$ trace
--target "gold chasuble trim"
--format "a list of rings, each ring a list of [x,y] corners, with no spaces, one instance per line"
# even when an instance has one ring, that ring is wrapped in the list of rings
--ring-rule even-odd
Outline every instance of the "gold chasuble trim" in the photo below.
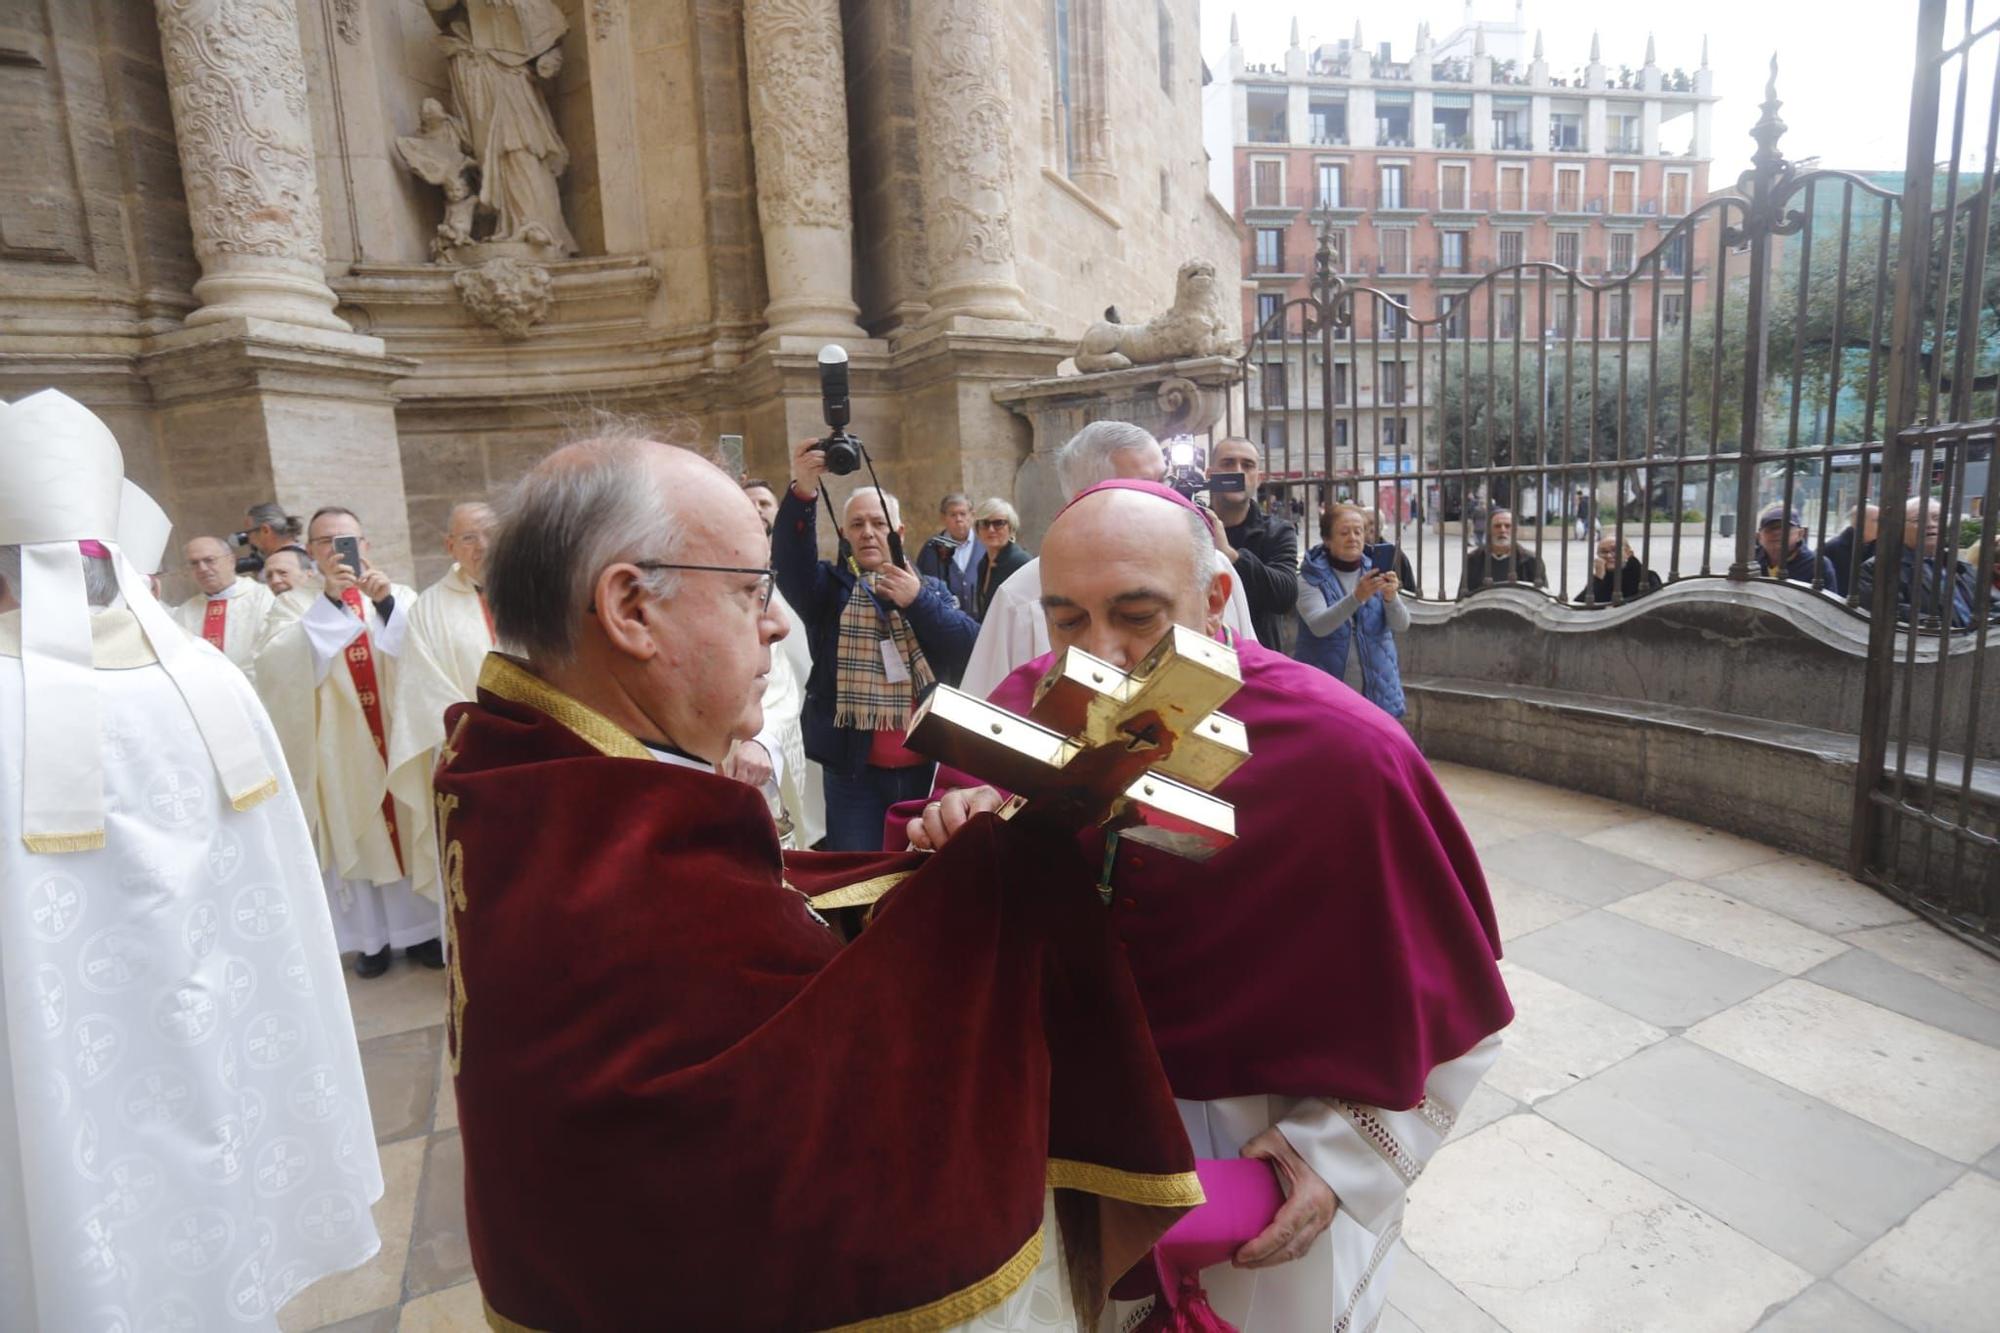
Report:
[[[478,686],[500,697],[541,711],[607,756],[637,759],[652,759],[651,752],[616,723],[532,674],[517,660],[498,652],[489,652],[482,666]]]
[[[105,830],[101,829],[70,834],[22,835],[22,841],[29,852],[37,854],[60,854],[99,850],[105,848]]]
[[[1143,1206],[1166,1207],[1195,1207],[1207,1202],[1196,1173],[1151,1174],[1131,1172],[1098,1164],[1052,1157],[1047,1164],[1047,1183],[1051,1188],[1072,1189]]]
[[[865,906],[875,903],[891,889],[916,872],[912,871],[901,871],[857,882],[808,899],[816,909],[832,909]]]

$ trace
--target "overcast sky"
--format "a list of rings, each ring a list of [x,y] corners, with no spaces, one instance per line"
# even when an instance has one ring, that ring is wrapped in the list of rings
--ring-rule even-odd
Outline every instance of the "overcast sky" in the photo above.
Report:
[[[1601,29],[1604,62],[1614,74],[1620,64],[1641,65],[1649,28],[1657,39],[1659,64],[1666,70],[1698,66],[1703,35],[1708,34],[1718,102],[1714,122],[1714,184],[1724,184],[1746,167],[1754,145],[1747,133],[1758,118],[1771,55],[1778,53],[1781,114],[1790,129],[1780,145],[1791,159],[1819,155],[1825,166],[1859,170],[1902,169],[1915,38],[1913,0],[1676,0],[1664,5],[1608,5],[1599,0],[1526,0],[1525,26],[1543,29],[1551,71],[1558,74],[1586,63],[1592,28]],[[1202,51],[1212,71],[1224,76],[1231,12],[1239,17],[1246,61],[1281,62],[1296,13],[1304,47],[1351,36],[1357,16],[1369,47],[1389,40],[1399,61],[1411,52],[1418,20],[1427,19],[1440,40],[1465,20],[1463,0],[1349,0],[1338,5],[1287,0],[1202,0]],[[1511,22],[1515,0],[1473,0],[1473,17]],[[1990,38],[1982,46],[1973,83],[1991,86],[1996,42]],[[1983,116],[1967,137],[1984,142]],[[1963,10],[1953,1],[1951,27]]]

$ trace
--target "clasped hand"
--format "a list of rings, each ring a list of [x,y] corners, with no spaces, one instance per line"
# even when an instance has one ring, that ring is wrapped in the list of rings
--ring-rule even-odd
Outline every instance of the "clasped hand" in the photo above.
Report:
[[[326,581],[328,594],[336,599],[349,587],[358,586],[370,602],[380,602],[391,595],[392,585],[387,576],[364,558],[364,571],[358,578],[350,567],[344,563],[337,563],[327,577]]]

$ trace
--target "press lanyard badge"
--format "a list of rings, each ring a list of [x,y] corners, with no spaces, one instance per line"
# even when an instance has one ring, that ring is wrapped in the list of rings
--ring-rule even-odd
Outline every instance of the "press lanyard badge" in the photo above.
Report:
[[[911,678],[907,665],[893,637],[880,640],[879,645],[887,681],[892,684],[909,682]]]

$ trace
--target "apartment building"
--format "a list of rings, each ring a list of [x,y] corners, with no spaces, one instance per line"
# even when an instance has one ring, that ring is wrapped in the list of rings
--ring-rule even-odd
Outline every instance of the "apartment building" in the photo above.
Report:
[[[1417,328],[1364,298],[1326,373],[1316,336],[1300,342],[1296,315],[1280,320],[1286,302],[1307,294],[1320,234],[1328,236],[1338,271],[1350,286],[1368,286],[1405,302],[1432,346],[1441,334],[1483,338],[1644,340],[1678,325],[1704,304],[1703,275],[1685,234],[1661,248],[1673,226],[1707,198],[1714,101],[1705,43],[1695,71],[1661,68],[1651,41],[1639,66],[1608,66],[1593,36],[1586,65],[1566,73],[1552,68],[1539,31],[1530,38],[1517,3],[1511,21],[1469,21],[1438,42],[1420,25],[1412,54],[1399,60],[1388,43],[1367,47],[1358,23],[1352,38],[1304,50],[1294,21],[1290,47],[1276,64],[1247,63],[1233,23],[1227,73],[1233,164],[1229,202],[1244,231],[1244,329],[1258,353],[1248,391],[1251,425],[1273,450],[1272,469],[1299,475],[1320,463],[1317,417],[1325,392],[1333,395],[1335,448],[1345,450],[1354,429],[1365,457],[1377,448],[1412,468],[1419,440]],[[1480,286],[1486,275],[1537,261],[1557,264],[1596,284],[1630,277],[1597,296],[1533,269]]]

